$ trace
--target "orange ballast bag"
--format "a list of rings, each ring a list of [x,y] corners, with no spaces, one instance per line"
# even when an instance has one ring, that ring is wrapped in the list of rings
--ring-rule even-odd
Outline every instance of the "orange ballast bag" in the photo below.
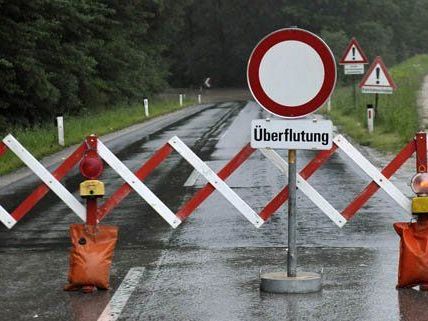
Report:
[[[70,255],[70,268],[68,278],[69,283],[64,289],[68,291],[78,290],[82,288],[94,286],[100,289],[109,289],[109,283],[110,268],[114,251],[118,236],[118,228],[114,226],[97,225],[96,227],[89,226],[82,224],[72,224],[70,227],[70,235],[72,243],[72,247]]]
[[[424,286],[428,285],[428,220],[419,220],[418,222],[410,223],[395,223],[394,228],[401,238],[400,245],[400,256],[397,288],[413,287],[419,285]]]

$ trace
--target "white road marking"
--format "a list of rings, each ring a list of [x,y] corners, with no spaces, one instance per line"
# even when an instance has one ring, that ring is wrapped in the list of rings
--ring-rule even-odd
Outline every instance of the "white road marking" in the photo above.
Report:
[[[178,153],[202,175],[206,178],[211,185],[219,192],[246,218],[258,229],[265,221],[245,202],[206,164],[186,145],[176,136],[167,141]]]
[[[197,180],[198,179],[200,175],[198,171],[194,169],[185,182],[183,186],[186,187],[191,187],[195,185]]]
[[[123,310],[126,305],[129,298],[133,292],[140,281],[145,269],[144,267],[134,267],[129,270],[126,276],[100,316],[97,321],[114,321],[118,319]]]

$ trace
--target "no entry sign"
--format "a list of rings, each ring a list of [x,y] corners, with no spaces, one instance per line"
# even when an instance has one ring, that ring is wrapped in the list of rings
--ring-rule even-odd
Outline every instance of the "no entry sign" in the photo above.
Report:
[[[268,35],[257,44],[250,57],[247,68],[247,79],[250,91],[258,103],[269,112],[284,118],[299,118],[314,112],[326,102],[334,89],[336,81],[336,66],[333,54],[330,49],[321,38],[308,31],[296,28],[278,30]]]

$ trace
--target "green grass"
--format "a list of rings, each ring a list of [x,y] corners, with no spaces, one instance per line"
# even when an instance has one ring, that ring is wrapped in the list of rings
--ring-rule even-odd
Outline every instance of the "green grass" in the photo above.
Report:
[[[422,85],[424,76],[428,75],[428,55],[417,55],[390,69],[391,74],[398,87],[397,91],[390,95],[379,95],[379,100],[378,115],[376,115],[374,133],[370,134],[367,132],[366,109],[366,105],[372,103],[374,106],[375,94],[361,94],[359,89],[357,89],[357,108],[354,107],[353,98],[353,90],[352,86],[338,88],[332,98],[332,108],[330,116],[334,123],[344,132],[363,145],[370,146],[385,151],[397,151],[414,136],[415,132],[420,129],[417,108],[417,97]]]
[[[78,116],[64,116],[65,139],[66,147],[72,145],[82,142],[86,136],[94,133],[100,136],[112,132],[122,129],[134,124],[144,122],[155,117],[175,111],[188,106],[195,102],[187,100],[184,106],[180,107],[178,102],[166,101],[161,101],[149,102],[150,117],[145,117],[143,104],[137,104],[130,106],[116,106],[113,108],[105,110],[100,110],[90,113],[87,111]],[[53,121],[39,127],[31,128],[13,128],[8,131],[19,140],[22,145],[26,148],[38,159],[63,149],[63,147],[58,145],[57,130]],[[0,175],[10,172],[22,166],[22,162],[13,153],[9,151],[0,159]]]

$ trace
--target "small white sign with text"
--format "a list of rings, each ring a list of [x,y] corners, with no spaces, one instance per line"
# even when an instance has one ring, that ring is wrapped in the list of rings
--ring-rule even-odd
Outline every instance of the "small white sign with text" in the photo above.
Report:
[[[345,75],[353,75],[364,74],[364,64],[347,64],[345,65],[344,66],[344,71]]]
[[[332,146],[333,124],[328,120],[305,119],[291,120],[280,120],[258,119],[252,121],[251,128],[251,148],[260,148],[308,150],[329,150]]]

